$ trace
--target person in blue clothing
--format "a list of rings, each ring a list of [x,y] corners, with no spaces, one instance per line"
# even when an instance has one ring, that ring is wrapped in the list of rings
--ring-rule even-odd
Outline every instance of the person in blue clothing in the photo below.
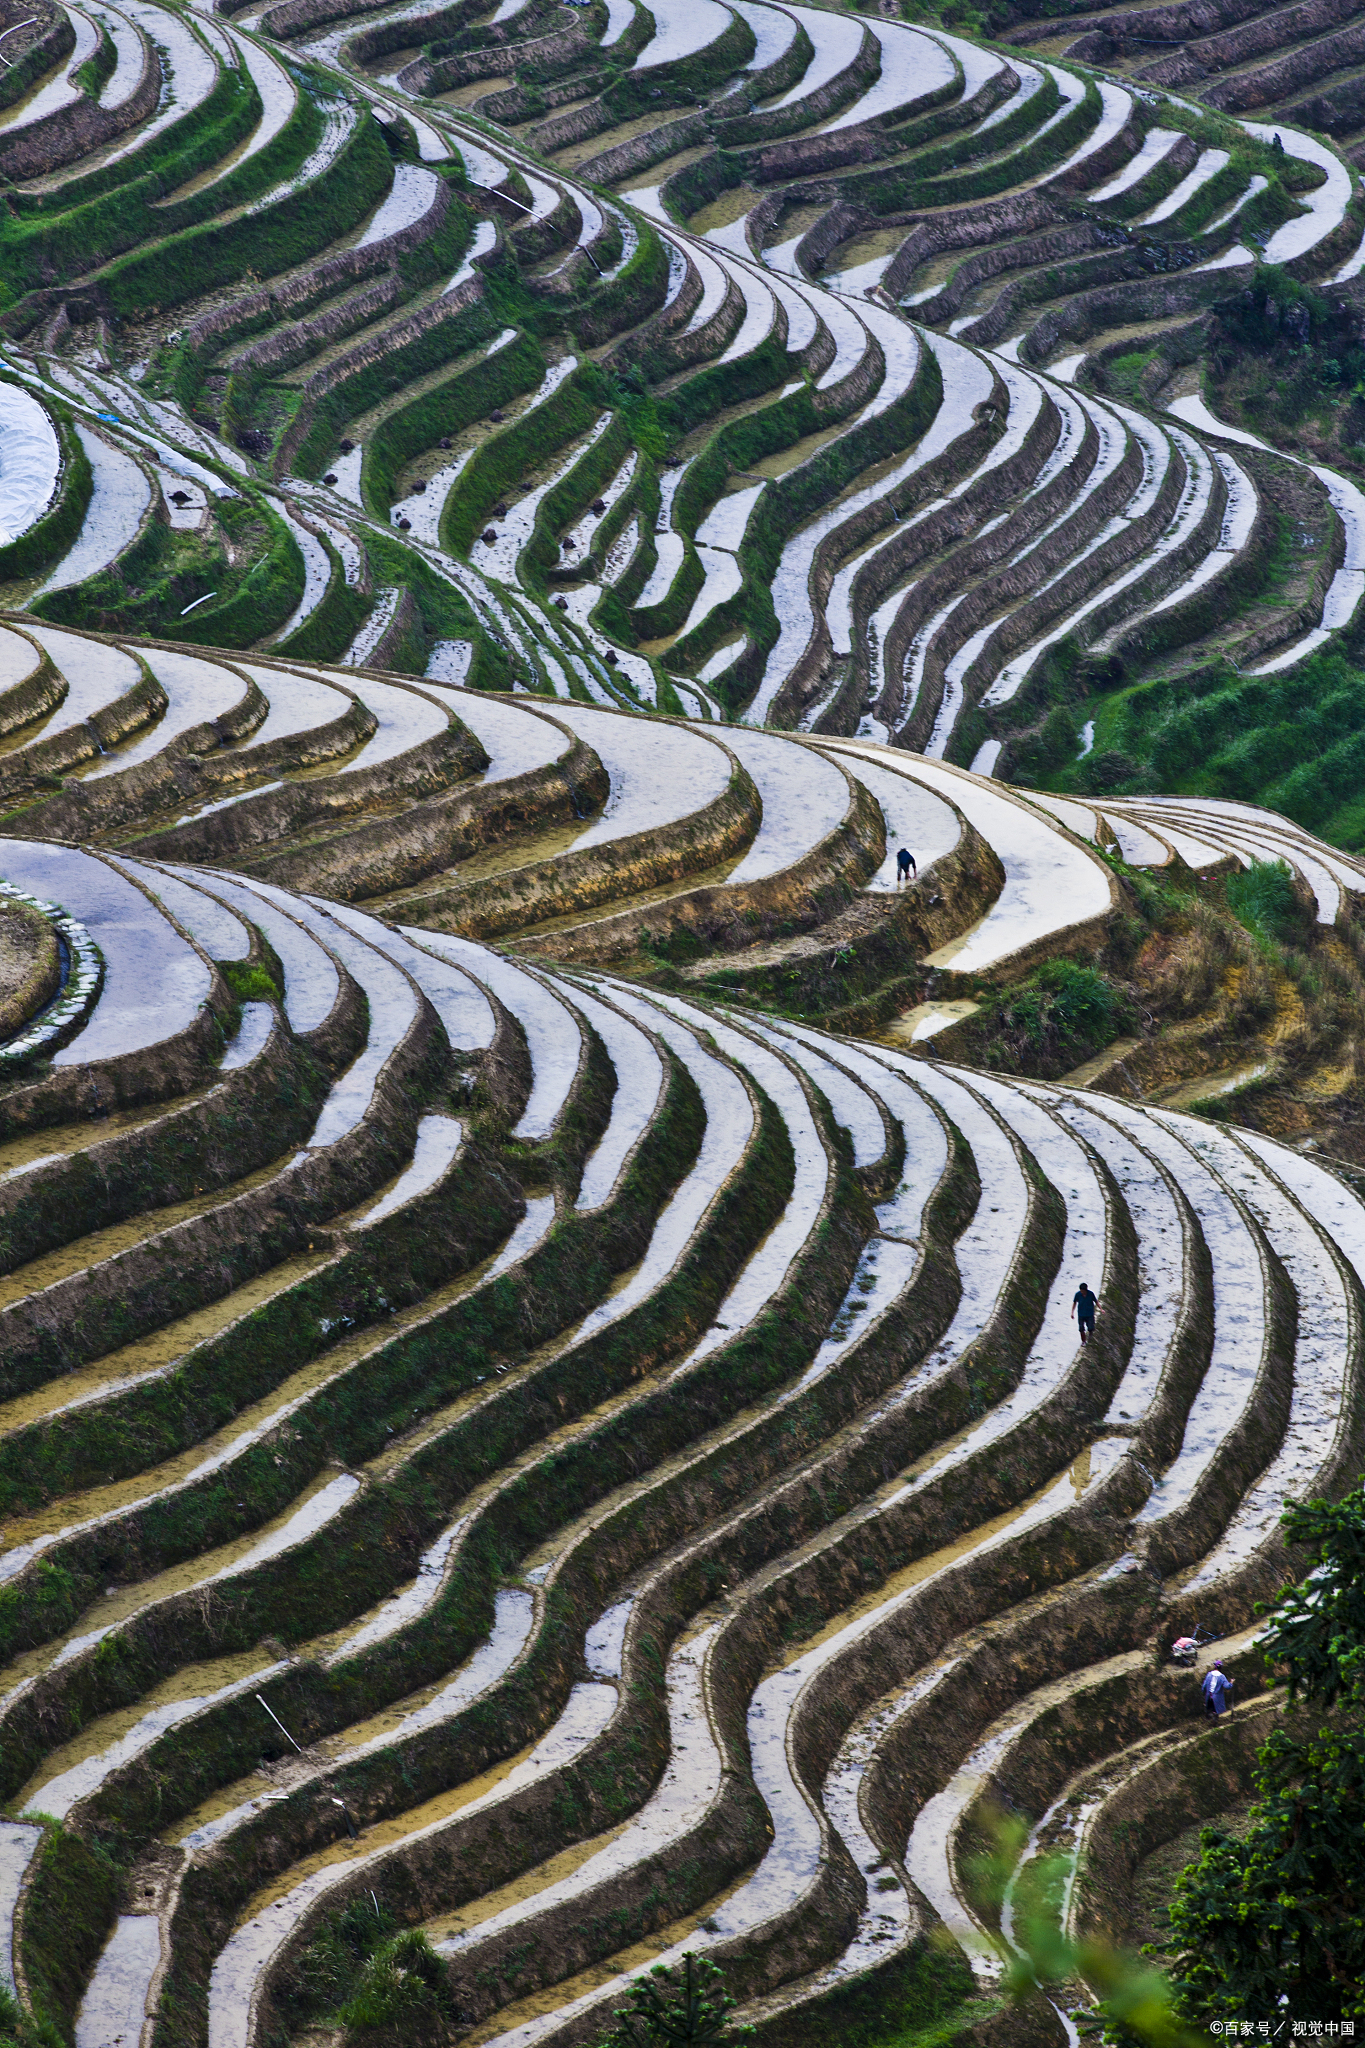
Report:
[[[1233,1686],[1224,1669],[1221,1660],[1214,1660],[1204,1678],[1201,1688],[1204,1700],[1206,1717],[1214,1721],[1232,1710],[1232,1700]]]
[[[1077,1320],[1081,1343],[1086,1343],[1094,1331],[1097,1298],[1087,1284],[1082,1282],[1073,1298],[1072,1317]]]

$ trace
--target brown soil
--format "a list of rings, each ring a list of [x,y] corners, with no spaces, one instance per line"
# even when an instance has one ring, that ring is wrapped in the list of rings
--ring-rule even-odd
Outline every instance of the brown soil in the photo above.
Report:
[[[1132,1892],[1132,1945],[1159,1944],[1166,1939],[1168,1907],[1178,1875],[1199,1856],[1201,1830],[1212,1826],[1240,1839],[1249,1831],[1252,1800],[1248,1798],[1209,1819],[1195,1824],[1144,1858],[1134,1873]]]

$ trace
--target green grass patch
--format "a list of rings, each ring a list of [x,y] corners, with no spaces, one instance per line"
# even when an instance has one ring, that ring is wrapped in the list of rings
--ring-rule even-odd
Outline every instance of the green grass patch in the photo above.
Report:
[[[153,631],[151,621],[158,621],[173,600],[176,610],[213,586],[204,578],[206,569],[227,561],[221,550],[211,553],[198,535],[175,533],[165,521],[151,516],[132,545],[113,564],[82,583],[33,600],[28,608],[43,620],[107,631]]]
[[[303,556],[291,532],[261,498],[252,509],[269,526],[269,547],[253,563],[237,590],[226,601],[202,607],[179,626],[176,637],[197,644],[245,649],[284,623],[302,599],[305,583]],[[221,501],[218,514],[226,522],[236,507],[236,501]]]
[[[290,2039],[309,2026],[337,2022],[341,2008],[355,1996],[369,1965],[400,1933],[399,1925],[387,1903],[364,1894],[323,1919],[317,1933],[288,1974],[278,2005]]]
[[[757,46],[752,28],[736,14],[727,28],[713,42],[672,63],[652,66],[642,73],[625,68],[604,92],[618,122],[668,106],[683,103],[694,94],[700,96],[719,86],[751,59]]]
[[[373,608],[373,599],[347,582],[344,566],[335,548],[325,535],[318,536],[327,553],[331,567],[329,582],[320,602],[296,630],[276,645],[275,652],[314,661],[337,661],[350,645],[361,625]]]
[[[256,962],[248,960],[232,960],[219,963],[219,971],[239,1003],[254,1001],[281,1001],[281,992],[275,981],[265,967]]]
[[[341,2010],[349,2048],[401,2048],[401,2044],[434,2043],[445,2034],[444,2022],[453,2022],[457,2015],[449,1965],[438,1955],[421,1929],[413,1928],[400,1933],[371,1956],[362,1969],[354,1991]]]
[[[640,220],[640,244],[618,274],[603,285],[593,280],[582,306],[571,318],[570,325],[582,349],[594,348],[625,327],[643,321],[662,304],[668,280],[668,258],[664,243],[647,221]]]
[[[491,338],[501,324],[490,304],[480,301],[457,312],[454,317],[420,331],[406,341],[390,346],[377,360],[363,364],[318,399],[313,417],[296,451],[291,466],[298,475],[315,476],[321,473],[344,426],[417,380]],[[382,490],[373,499],[377,504],[382,496]],[[401,432],[395,445],[403,446]]]
[[[366,547],[379,581],[407,588],[415,601],[428,644],[442,638],[471,641],[475,655],[466,682],[466,687],[505,692],[511,690],[516,677],[531,684],[534,680],[505,644],[492,638],[483,628],[461,591],[437,572],[423,557],[404,545],[396,536],[366,535]]]
[[[482,444],[465,467],[450,493],[441,517],[441,541],[452,553],[467,554],[493,507],[508,491],[514,491],[522,475],[548,454],[588,431],[607,402],[606,381],[595,365],[581,365],[542,403],[532,407]]]
[[[1020,983],[984,994],[979,1011],[969,1020],[972,1049],[969,1056],[987,1066],[1054,1079],[1096,1054],[1135,1023],[1135,1014],[1127,995],[1099,970],[1064,958],[1048,961]]]
[[[1109,360],[1104,366],[1107,387],[1116,395],[1131,399],[1139,398],[1142,373],[1155,356],[1156,349],[1134,351]]]
[[[11,302],[29,287],[81,277],[146,240],[168,234],[174,223],[152,203],[219,161],[251,132],[261,113],[259,94],[244,71],[225,71],[203,104],[160,136],[139,163],[137,154],[48,195],[9,194],[11,210],[0,216],[0,267]],[[212,213],[222,196],[213,188],[205,192],[204,212]]]
[[[365,445],[362,470],[362,493],[370,510],[385,517],[395,496],[397,473],[411,457],[468,428],[491,410],[536,387],[545,373],[545,357],[534,336],[523,331],[511,342],[457,368],[448,379],[384,418],[372,431]]]
[[[82,583],[36,600],[31,608],[45,620],[99,630],[147,634],[208,645],[247,647],[282,625],[299,602],[304,588],[304,562],[293,536],[259,493],[247,487],[241,497],[215,499],[214,517],[231,539],[237,559],[231,563],[219,535],[174,529],[158,518],[149,519],[137,541],[114,564]]]
[[[1195,671],[1107,690],[1092,695],[1082,664],[1064,714],[1072,730],[1086,716],[1095,719],[1094,749],[1083,759],[1066,758],[1058,719],[1053,751],[1028,741],[1015,761],[1014,776],[1056,789],[1094,795],[1157,788],[1169,793],[1212,797],[1264,805],[1349,851],[1365,845],[1365,675],[1342,647],[1328,647],[1287,672],[1260,676],[1242,674],[1223,659]]]
[[[113,311],[127,318],[175,305],[222,285],[236,284],[246,272],[269,278],[300,263],[354,229],[384,195],[392,180],[392,159],[379,124],[364,114],[327,171],[258,213],[247,213],[228,223],[211,222],[119,259],[101,277]]]
[[[112,38],[103,24],[98,24],[98,40],[96,49],[74,74],[74,82],[82,93],[92,100],[97,99],[104,85],[112,75],[117,63],[117,54]]]
[[[1320,835],[1331,843],[1351,851],[1365,850],[1365,796],[1357,796],[1342,804],[1325,819],[1319,828]]]
[[[1021,12],[1027,14],[1034,10],[1010,6],[1007,0],[975,0],[902,0],[900,12],[906,20],[942,27],[955,33],[979,37],[984,37],[1016,20]]]
[[[35,2018],[27,2013],[7,1987],[0,1985],[0,2048],[67,2048],[63,2034],[52,2021]]]
[[[754,2048],[806,2048],[815,2038],[830,2043],[832,2048],[930,2048],[952,2040],[973,2015],[966,2010],[974,1989],[970,1969],[956,1945],[922,1942],[884,1969],[831,1994],[789,2019],[780,2018],[760,2028]]]
[[[26,2038],[22,2029],[17,2037],[24,2048],[46,2048],[53,2039],[70,2042],[75,2015],[87,1978],[117,1910],[119,1883],[114,1863],[102,1850],[88,1846],[51,1817],[36,1812],[26,1817],[42,1822],[45,1837],[36,1852],[23,1923],[23,1963],[35,2016]]]
[[[1294,937],[1301,918],[1289,868],[1283,862],[1254,860],[1247,869],[1235,872],[1228,877],[1225,889],[1228,904],[1240,923],[1255,935],[1277,944],[1288,944]]]

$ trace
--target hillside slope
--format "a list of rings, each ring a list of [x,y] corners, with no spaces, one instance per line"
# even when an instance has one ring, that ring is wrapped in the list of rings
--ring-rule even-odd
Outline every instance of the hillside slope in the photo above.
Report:
[[[334,0],[293,0],[227,17],[139,3],[91,21],[102,84],[68,57],[2,118],[9,433],[28,450],[0,553],[4,594],[55,622],[290,652],[606,704],[875,738],[1018,781],[1050,776],[1082,747],[1082,787],[1171,788],[1172,718],[1243,676],[1294,677],[1326,647],[1352,652],[1365,563],[1355,438],[1249,433],[1213,408],[1200,369],[1261,347],[1237,312],[1249,289],[1291,354],[1321,329],[1339,382],[1312,399],[1329,410],[1351,389],[1365,225],[1349,159],[1293,118],[1319,79],[1349,107],[1354,26],[1310,36],[1309,8],[1269,11],[1144,67],[1140,24],[1017,22],[994,50],[930,24],[718,0],[683,14],[628,4],[340,8]],[[1355,691],[1340,699],[1333,741],[1363,728]],[[1191,793],[1256,795],[1276,774],[1263,762],[1235,787]],[[1276,725],[1244,692],[1232,722]],[[1356,131],[1310,104],[1349,153]]]
[[[976,1071],[631,983],[603,968],[558,969],[221,871],[11,839],[5,867],[33,905],[65,904],[67,941],[96,964],[62,1019],[32,1023],[29,1056],[4,1096],[3,1768],[10,1809],[49,1818],[1,1823],[15,1981],[80,2043],[310,2040],[386,1932],[422,1926],[450,1970],[453,2039],[595,2043],[633,1967],[687,1949],[717,1958],[767,2041],[800,2040],[873,1974],[884,1999],[928,1988],[960,2022],[988,2025],[1011,1928],[975,1890],[976,1847],[998,1800],[1044,1823],[1015,1854],[1099,1844],[1071,1910],[1113,1919],[1124,1876],[1113,1860],[1227,1802],[1229,1754],[1203,1768],[1196,1677],[1166,1655],[1197,1619],[1250,1682],[1255,1605],[1293,1568],[1278,1531],[1282,1498],[1342,1485],[1359,1462],[1365,1209],[1330,1168],[1273,1141],[1154,1106]],[[1082,1278],[1100,1294],[1097,1334],[1079,1345],[1069,1303]],[[937,1965],[924,1936],[941,1921],[968,1960]],[[1126,1830],[1094,1833],[1098,1801],[1123,1802]],[[1062,2038],[1043,2005],[1028,2038]]]
[[[1170,1642],[1199,1623],[1254,1695],[1256,1606],[1302,1568],[1279,1533],[1284,1499],[1342,1492],[1361,1470],[1365,1202],[1365,98],[1357,14],[1322,0],[972,15],[978,27],[774,0],[276,0],[227,9],[167,0],[0,0],[0,1974],[39,2040],[95,2048],[413,2048],[434,2041],[598,2046],[632,1976],[654,1960],[712,1956],[765,2048],[1075,2039],[1048,1999],[1004,2000],[1030,1913],[1070,1936],[1132,1937],[1146,1859],[1238,1802],[1279,1694],[1210,1735]],[[1101,1299],[1090,1343],[1071,1318],[1081,1281]]]

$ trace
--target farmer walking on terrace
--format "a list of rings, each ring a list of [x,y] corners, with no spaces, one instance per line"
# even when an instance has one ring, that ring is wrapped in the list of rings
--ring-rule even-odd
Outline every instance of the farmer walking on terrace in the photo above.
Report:
[[[898,884],[909,880],[913,874],[917,879],[917,866],[914,858],[907,848],[902,847],[897,854]]]
[[[1201,1688],[1204,1700],[1206,1717],[1213,1720],[1220,1718],[1223,1713],[1232,1711],[1232,1682],[1226,1674],[1221,1660],[1214,1660],[1203,1680]]]
[[[1083,1281],[1073,1298],[1072,1315],[1077,1321],[1081,1342],[1085,1343],[1094,1332],[1097,1297]]]

